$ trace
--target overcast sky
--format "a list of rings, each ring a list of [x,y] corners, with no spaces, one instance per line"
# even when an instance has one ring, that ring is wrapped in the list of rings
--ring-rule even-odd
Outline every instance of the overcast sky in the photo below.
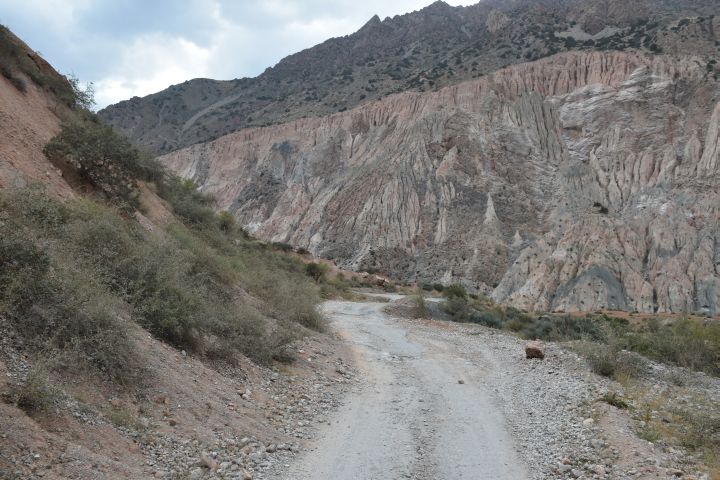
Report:
[[[287,55],[312,46],[329,38],[350,34],[358,29],[376,13],[382,18],[421,9],[433,0],[0,0],[0,22],[11,29],[63,74],[74,73],[82,80],[95,83],[98,108],[130,97],[146,95],[191,78],[202,77],[225,79],[255,76]],[[470,5],[478,0],[445,0],[452,5]]]

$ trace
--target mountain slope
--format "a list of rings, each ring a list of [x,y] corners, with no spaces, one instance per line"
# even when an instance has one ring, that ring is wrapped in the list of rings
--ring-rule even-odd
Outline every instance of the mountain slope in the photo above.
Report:
[[[74,86],[8,30],[0,28],[0,288],[0,478],[97,479],[197,478],[198,462],[216,470],[220,465],[207,454],[233,460],[234,474],[247,476],[257,466],[240,457],[239,449],[262,452],[264,462],[278,462],[296,440],[288,434],[301,421],[315,421],[309,412],[297,408],[297,400],[328,404],[341,384],[318,387],[316,378],[350,375],[340,358],[348,356],[340,345],[306,327],[319,329],[323,322],[316,308],[322,291],[336,291],[323,278],[311,279],[301,259],[249,237],[229,216],[215,213],[211,200],[163,169],[81,107],[82,99]],[[293,365],[292,382],[269,368],[277,360],[291,362],[297,350],[311,352]],[[283,418],[269,421],[268,412],[283,411]]]
[[[345,37],[335,38],[286,58],[257,77],[226,81],[202,79],[191,80],[143,98],[135,98],[108,107],[99,113],[102,118],[136,141],[159,154],[193,144],[211,140],[243,128],[279,123],[300,118],[331,114],[401,91],[425,91],[479,77],[505,66],[543,57],[566,50],[623,49],[631,48],[676,54],[718,55],[716,39],[717,23],[711,15],[720,15],[720,5],[712,0],[686,2],[643,0],[630,7],[622,0],[518,0],[512,1],[488,0],[469,7],[451,7],[439,1],[419,11],[383,20],[375,17],[356,33]]]
[[[401,93],[347,112],[236,133],[160,157],[164,164],[218,197],[222,208],[227,208],[260,237],[297,244],[354,268],[377,269],[402,278],[427,282],[462,282],[501,301],[532,310],[580,310],[613,309],[666,312],[717,312],[719,307],[720,215],[717,189],[720,148],[720,88],[709,63],[700,57],[656,56],[630,52],[575,52],[504,69],[486,77],[429,93]]]

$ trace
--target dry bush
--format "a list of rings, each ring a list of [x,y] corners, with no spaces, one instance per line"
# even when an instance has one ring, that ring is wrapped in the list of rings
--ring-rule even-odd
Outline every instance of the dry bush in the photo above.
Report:
[[[52,409],[59,396],[58,390],[52,383],[46,368],[39,364],[30,371],[25,381],[11,393],[14,403],[21,409],[30,415],[48,412]]]

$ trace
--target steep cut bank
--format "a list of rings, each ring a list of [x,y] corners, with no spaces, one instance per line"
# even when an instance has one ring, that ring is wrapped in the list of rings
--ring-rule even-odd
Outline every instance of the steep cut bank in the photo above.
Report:
[[[717,312],[720,292],[719,200],[717,187],[720,149],[720,89],[706,60],[692,57],[653,56],[635,52],[572,52],[500,70],[489,76],[430,93],[401,93],[347,112],[263,128],[249,129],[163,156],[160,161],[179,174],[194,180],[261,238],[290,242],[349,267],[384,271],[394,276],[426,282],[461,282],[498,300],[532,310],[581,310],[612,309],[651,312]]]
[[[44,146],[60,129],[61,118],[69,113],[69,106],[59,98],[58,88],[68,91],[71,87],[65,78],[53,70],[47,62],[4,27],[0,26],[0,127],[2,138],[0,142],[0,188],[21,187],[31,183],[43,183],[53,193],[64,196],[72,196],[72,189],[62,177],[61,172],[50,163],[42,152]]]

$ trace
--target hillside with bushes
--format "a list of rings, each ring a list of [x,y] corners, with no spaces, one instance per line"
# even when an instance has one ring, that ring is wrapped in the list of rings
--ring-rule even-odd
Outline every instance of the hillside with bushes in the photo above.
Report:
[[[296,360],[294,345],[324,329],[324,320],[316,308],[323,295],[342,293],[346,285],[329,279],[321,267],[310,267],[293,251],[253,239],[225,212],[217,212],[214,199],[197,191],[194,184],[170,173],[89,111],[93,94],[74,78],[64,78],[4,27],[0,32],[0,126],[6,139],[0,151],[4,158],[0,170],[0,351],[0,415],[4,434],[28,441],[50,435],[50,445],[73,445],[81,451],[92,446],[91,435],[68,436],[93,417],[104,446],[127,443],[127,429],[135,430],[141,418],[167,418],[167,405],[153,406],[152,397],[186,389],[180,380],[166,383],[178,366],[175,356],[180,354],[194,371],[202,369],[232,391],[239,379],[266,374],[269,366]],[[31,468],[21,460],[24,442],[0,442],[0,469],[27,479]],[[48,468],[58,479],[74,474],[52,457],[54,448],[48,448]],[[116,478],[145,478],[126,458]],[[197,387],[196,396],[213,397],[207,388]],[[94,460],[82,453],[80,463]],[[261,414],[257,410],[248,414],[252,420]],[[196,412],[194,423],[205,418]],[[57,430],[58,422],[70,431]]]

